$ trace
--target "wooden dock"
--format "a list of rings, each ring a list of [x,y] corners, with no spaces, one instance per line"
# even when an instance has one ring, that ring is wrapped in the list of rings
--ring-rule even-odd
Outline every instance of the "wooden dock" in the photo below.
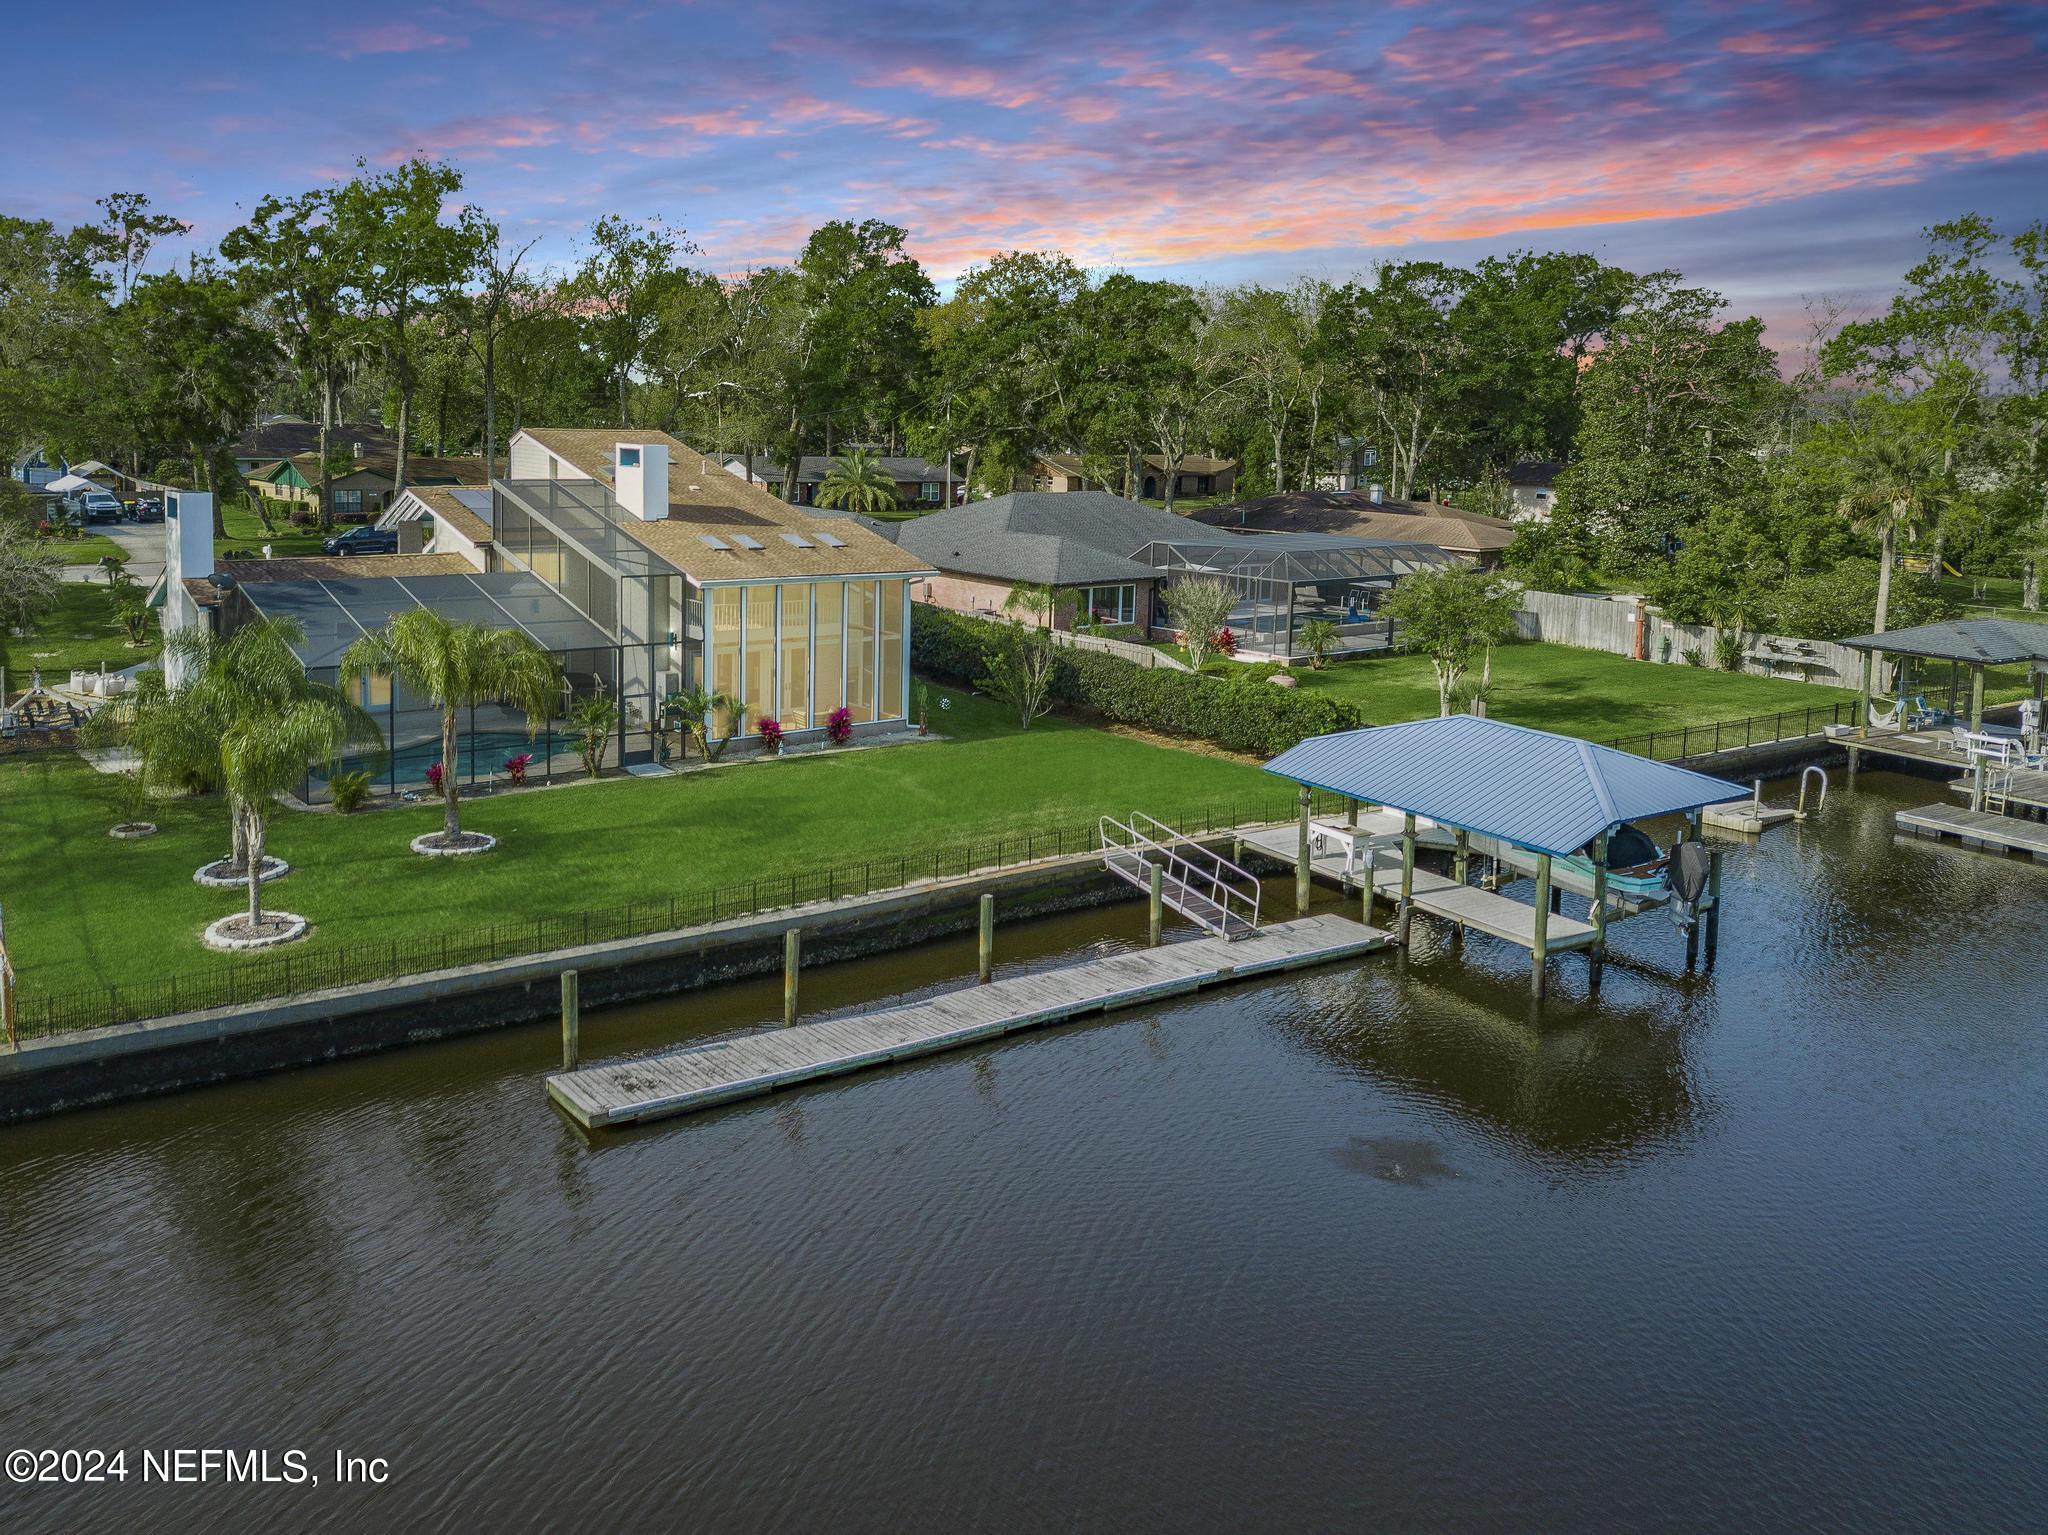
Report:
[[[1321,916],[1270,925],[1235,941],[1207,937],[1118,954],[1050,971],[1007,977],[901,1007],[759,1032],[646,1057],[554,1074],[546,1078],[549,1097],[580,1125],[590,1130],[688,1113],[752,1095],[983,1042],[1020,1030],[1187,993],[1232,981],[1354,957],[1389,945],[1391,935],[1342,916]]]
[[[1954,840],[1968,846],[2001,853],[2023,852],[2038,860],[2048,861],[2048,825],[1999,814],[1943,804],[1933,804],[1896,812],[1896,828],[1911,835]]]
[[[1466,928],[1509,941],[1525,949],[1533,949],[1535,938],[1534,905],[1418,868],[1413,877],[1413,897],[1415,909]],[[1592,924],[1552,912],[1546,926],[1546,949],[1549,954],[1586,947],[1595,940]],[[1381,868],[1374,873],[1375,891],[1388,900],[1399,900],[1400,870]]]

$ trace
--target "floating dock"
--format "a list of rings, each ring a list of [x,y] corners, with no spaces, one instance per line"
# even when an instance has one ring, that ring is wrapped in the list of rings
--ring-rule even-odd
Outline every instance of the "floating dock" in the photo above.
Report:
[[[584,1129],[604,1128],[687,1113],[753,1095],[990,1040],[1021,1030],[1188,993],[1252,976],[1333,962],[1387,947],[1392,935],[1345,917],[1328,915],[1275,924],[1233,941],[1213,937],[1163,944],[1047,971],[1010,977],[882,1011],[769,1030],[640,1058],[549,1075],[547,1085],[550,1098]]]
[[[2001,853],[2023,852],[2038,860],[2048,861],[2048,825],[2001,814],[1942,804],[1931,804],[1897,812],[1895,820],[1898,830],[1917,836],[1954,840],[1964,845]]]

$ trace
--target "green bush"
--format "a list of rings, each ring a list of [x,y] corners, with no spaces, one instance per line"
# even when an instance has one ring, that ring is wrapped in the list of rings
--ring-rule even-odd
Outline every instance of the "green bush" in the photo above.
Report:
[[[362,807],[369,795],[372,775],[366,770],[336,773],[330,780],[329,786],[335,810],[342,814],[350,814]]]
[[[1058,702],[1133,727],[1212,742],[1226,749],[1253,755],[1273,755],[1309,737],[1360,727],[1365,721],[1354,706],[1321,693],[1276,688],[1263,683],[1264,668],[1232,664],[1231,671],[1248,674],[1244,682],[1199,676],[1175,669],[1143,667],[1114,656],[1062,647],[1057,654],[1051,696]],[[965,683],[974,684],[990,672],[989,659],[1005,639],[1006,626],[915,603],[912,626],[912,657],[919,670]]]

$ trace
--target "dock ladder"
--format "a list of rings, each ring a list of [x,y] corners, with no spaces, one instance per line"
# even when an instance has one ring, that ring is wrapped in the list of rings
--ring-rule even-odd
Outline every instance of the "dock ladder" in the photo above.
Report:
[[[1198,843],[1186,840],[1158,820],[1134,811],[1127,822],[1105,815],[1099,821],[1105,869],[1139,888],[1149,890],[1151,865],[1162,870],[1161,902],[1211,934],[1232,941],[1252,936],[1258,928],[1260,889],[1256,876]]]

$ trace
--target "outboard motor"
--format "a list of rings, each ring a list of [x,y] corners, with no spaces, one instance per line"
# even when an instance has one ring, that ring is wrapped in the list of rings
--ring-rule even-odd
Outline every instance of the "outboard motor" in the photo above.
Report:
[[[1689,840],[1676,845],[1670,856],[1668,879],[1672,895],[1668,908],[1675,925],[1682,931],[1690,931],[1696,922],[1699,903],[1706,890],[1711,868],[1711,853],[1701,841]]]

